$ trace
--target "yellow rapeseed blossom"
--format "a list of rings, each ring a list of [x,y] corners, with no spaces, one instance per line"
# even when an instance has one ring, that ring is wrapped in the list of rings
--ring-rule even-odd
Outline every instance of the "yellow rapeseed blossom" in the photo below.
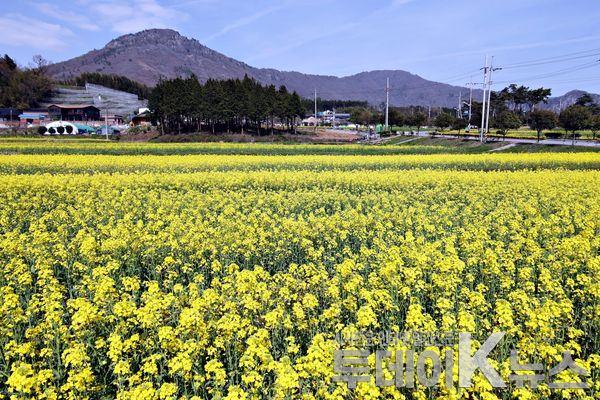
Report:
[[[160,400],[165,399],[490,399],[599,398],[600,346],[600,153],[405,155],[384,146],[314,146],[199,144],[184,146],[72,142],[56,149],[44,142],[5,142],[0,142],[0,282],[0,398]],[[493,331],[506,331],[506,341],[497,351],[506,357],[514,346],[524,360],[556,366],[564,351],[571,351],[579,365],[593,372],[586,378],[566,372],[558,376],[567,381],[584,380],[593,389],[553,392],[549,387],[496,390],[479,374],[468,389],[376,387],[374,380],[359,384],[355,392],[334,381],[334,351],[340,347],[335,333],[384,330],[467,331],[478,341]],[[510,373],[507,361],[496,364],[506,380]],[[174,148],[188,155],[168,155]]]

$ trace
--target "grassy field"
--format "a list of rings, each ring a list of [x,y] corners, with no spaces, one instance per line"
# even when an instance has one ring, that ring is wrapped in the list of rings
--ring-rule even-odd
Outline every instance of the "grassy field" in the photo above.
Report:
[[[319,155],[357,155],[416,154],[445,153],[453,150],[438,146],[429,146],[425,145],[418,148],[414,146],[367,146],[359,144],[331,145],[318,144],[258,143],[165,143],[125,142],[86,140],[44,139],[4,138],[0,140],[0,154],[73,154],[106,155],[195,155],[209,154],[238,155]],[[457,152],[463,152],[459,148]]]
[[[461,153],[468,154],[487,153],[498,148],[500,152],[521,153],[528,153],[532,152],[545,153],[570,153],[589,152],[596,153],[600,151],[600,147],[588,147],[565,145],[521,144],[517,144],[513,147],[500,149],[510,143],[501,140],[497,141],[493,141],[482,144],[477,141],[464,139],[457,139],[441,137],[428,137],[412,138],[409,136],[401,136],[391,138],[383,143],[384,145],[420,148],[426,148],[430,149],[430,153]],[[566,144],[571,144],[568,140]]]
[[[476,141],[427,137],[415,138],[408,136],[399,136],[391,138],[380,144],[367,145],[363,144],[327,144],[305,143],[255,143],[207,142],[187,143],[123,142],[81,138],[39,138],[5,137],[0,138],[0,155],[28,154],[101,155],[246,155],[389,155],[432,154],[471,154],[484,153],[506,145],[502,142],[492,142],[481,144]],[[580,148],[572,146],[551,146],[519,145],[505,151],[516,152],[597,152],[596,148]]]
[[[509,130],[506,135],[506,137],[532,139],[537,139],[537,132],[529,129],[522,128],[517,130]],[[564,130],[557,129],[550,131],[544,131],[541,137],[542,139],[546,138],[546,134],[550,132],[554,134],[560,135],[560,138],[564,138],[566,141],[570,140],[572,133],[566,134]],[[577,132],[580,136],[576,139],[592,140],[594,138],[594,134],[589,130],[584,130]],[[467,135],[464,131],[448,130],[441,130],[441,134],[458,135]],[[488,136],[501,138],[504,137],[495,130],[490,130],[490,135]],[[468,133],[468,135],[476,135],[479,133],[475,130]],[[595,139],[598,140],[598,134],[596,134]]]
[[[16,399],[361,399],[496,399],[597,398],[600,388],[600,153],[490,153],[487,145],[474,154],[473,143],[424,141],[400,146],[245,144],[173,144],[0,140],[0,397]],[[453,388],[428,388],[418,381],[415,388],[377,387],[374,377],[352,390],[334,379],[334,351],[344,346],[335,335],[384,330],[416,332],[469,332],[479,344],[494,330],[507,333],[490,358],[504,380],[510,383],[510,351],[516,347],[522,360],[556,367],[564,351],[571,351],[577,364],[591,373],[586,377],[564,371],[561,381],[585,381],[591,389],[551,390],[544,381],[538,389],[521,388],[493,389],[478,372],[471,387],[458,389],[457,369],[452,371]],[[394,343],[384,348],[393,352],[416,346],[412,338],[405,346]],[[439,354],[458,349],[452,344],[434,349]],[[373,373],[374,357],[367,362]]]
[[[439,148],[440,152],[449,153],[483,153],[504,146],[504,143],[497,142],[493,142],[482,144],[480,142],[472,140],[467,140],[449,139],[441,137],[423,137],[419,138],[408,136],[397,136],[389,139],[384,142],[385,145],[400,145],[404,147],[417,149],[421,147]]]

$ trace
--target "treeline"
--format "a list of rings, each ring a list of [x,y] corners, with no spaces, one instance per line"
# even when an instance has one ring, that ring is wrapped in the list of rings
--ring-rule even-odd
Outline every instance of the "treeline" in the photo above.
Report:
[[[580,136],[580,132],[584,130],[591,130],[593,140],[600,129],[600,107],[589,94],[584,94],[573,104],[562,110],[558,114],[550,110],[535,106],[541,103],[546,103],[551,90],[541,88],[531,90],[522,86],[520,91],[515,91],[516,85],[491,94],[490,113],[490,128],[496,131],[495,133],[506,136],[509,130],[516,130],[525,125],[537,132],[537,140],[541,140],[543,131],[548,131],[558,128],[564,129],[566,135],[574,139]],[[456,116],[456,109],[449,112],[442,112],[430,121],[431,125],[441,130],[451,127],[457,130],[462,129],[470,124],[478,126],[481,120],[482,103],[473,101],[472,114],[470,122],[464,110],[460,110],[460,118]],[[548,138],[558,138],[564,136],[559,132],[548,132],[544,135]],[[512,97],[518,92],[519,98]],[[533,97],[529,97],[529,93],[533,93]]]
[[[202,85],[194,75],[188,78],[179,78],[160,81],[150,94],[148,107],[153,111],[163,133],[199,132],[206,128],[214,133],[218,131],[235,132],[253,132],[260,134],[274,131],[276,119],[279,123],[281,128],[288,131],[295,129],[296,118],[303,118],[305,112],[301,97],[295,92],[291,93],[283,86],[278,89],[274,85],[264,86],[246,76],[243,80],[235,79],[218,81],[210,79]]]
[[[564,109],[558,114],[550,110],[544,109],[538,105],[547,103],[551,89],[541,88],[531,89],[524,86],[518,86],[513,84],[499,91],[492,92],[490,96],[490,129],[501,135],[507,135],[508,131],[518,129],[522,126],[528,126],[537,133],[538,141],[542,136],[542,132],[560,128],[572,138],[577,138],[581,130],[591,130],[593,140],[600,129],[600,107],[589,94],[585,94],[572,105]],[[437,127],[440,131],[449,128],[459,131],[471,126],[479,127],[481,121],[482,103],[473,101],[470,116],[468,107],[465,103],[460,110],[448,108],[441,108],[437,107],[429,109],[421,106],[397,107],[389,107],[389,126],[407,126],[419,128],[423,126]],[[384,124],[385,115],[382,109],[361,106],[350,108],[351,115],[350,121],[357,124],[364,125]],[[559,132],[548,132],[545,136],[550,138],[564,136]]]
[[[388,113],[390,126],[412,126],[419,127],[427,125],[429,112],[427,108],[420,106],[410,106],[406,107],[389,107]],[[385,115],[383,111],[370,107],[355,107],[350,109],[350,121],[356,124],[365,125],[382,124],[385,120]]]
[[[551,93],[551,89],[541,87],[536,89],[531,89],[525,86],[519,86],[515,84],[512,84],[498,92],[492,92],[493,99],[491,104],[497,103],[503,107],[501,108],[507,108],[522,115],[525,111],[533,111],[535,105],[541,103],[546,103]]]
[[[495,129],[497,134],[506,135],[509,130],[514,130],[525,125],[536,131],[538,140],[541,139],[542,131],[555,129],[560,127],[573,138],[580,136],[577,132],[588,129],[592,131],[594,140],[600,125],[600,108],[589,94],[583,95],[573,104],[557,113],[543,108],[539,104],[546,104],[551,94],[551,90],[543,87],[534,89],[528,87],[512,84],[501,90],[490,94],[490,128]],[[471,124],[479,125],[481,120],[481,103],[474,103]],[[561,134],[547,133],[546,137],[557,137]]]
[[[543,87],[534,89],[524,86],[519,86],[512,84],[499,91],[492,91],[490,95],[490,112],[491,122],[503,114],[510,113],[517,116],[525,124],[528,122],[527,117],[535,108],[535,106],[541,103],[546,103],[551,94],[551,90]],[[476,103],[473,114],[473,124],[477,124],[477,121],[481,121],[481,103]]]
[[[5,54],[0,60],[0,107],[12,107],[20,109],[26,109],[32,107],[37,107],[44,98],[51,94],[52,88],[52,81],[45,75],[47,62],[39,56],[34,56],[34,66],[27,68],[20,68],[12,58]]]
[[[350,110],[350,109],[359,107],[366,108],[369,106],[367,101],[345,100],[340,100],[322,99],[318,97],[317,100],[317,111],[321,112],[328,110],[334,110],[334,109],[338,112],[345,112]],[[307,115],[310,115],[314,113],[314,99],[303,99],[303,105]]]
[[[586,129],[591,130],[594,140],[596,139],[596,135],[600,130],[600,106],[594,102],[593,98],[588,94],[584,94],[572,105],[561,111],[558,117],[558,123],[567,133],[571,131],[574,139],[576,136],[576,132]]]
[[[139,99],[148,99],[152,90],[152,89],[145,85],[120,75],[104,74],[96,72],[86,72],[77,77],[62,81],[62,84],[74,86],[85,86],[86,83],[95,84],[107,87],[113,89],[130,93],[137,95]]]

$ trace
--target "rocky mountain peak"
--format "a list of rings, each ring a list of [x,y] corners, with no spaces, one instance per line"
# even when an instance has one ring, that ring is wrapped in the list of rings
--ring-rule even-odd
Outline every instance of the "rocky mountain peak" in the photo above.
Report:
[[[344,77],[314,75],[263,68],[254,68],[242,62],[226,56],[203,45],[195,39],[188,38],[171,29],[150,29],[135,33],[124,35],[111,41],[102,49],[94,50],[73,59],[51,65],[48,70],[56,79],[63,79],[73,77],[85,72],[95,72],[125,76],[133,80],[152,86],[162,78],[195,75],[202,81],[217,79],[242,78],[247,75],[266,85],[285,86],[290,90],[295,90],[303,97],[312,97],[313,90],[317,88],[319,96],[325,99],[354,100],[365,100],[377,106],[385,97],[384,91],[386,77],[390,77],[390,85],[395,89],[390,94],[390,101],[392,105],[454,106],[458,100],[458,93],[467,89],[441,83],[433,82],[401,70],[363,72],[358,74]],[[481,95],[477,90],[475,98]]]

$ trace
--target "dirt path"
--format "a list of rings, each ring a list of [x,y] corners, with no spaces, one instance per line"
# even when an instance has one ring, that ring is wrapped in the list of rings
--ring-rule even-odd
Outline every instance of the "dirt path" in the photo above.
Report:
[[[514,143],[509,143],[509,144],[493,149],[489,150],[489,152],[497,152],[505,150],[516,146],[518,144]]]

